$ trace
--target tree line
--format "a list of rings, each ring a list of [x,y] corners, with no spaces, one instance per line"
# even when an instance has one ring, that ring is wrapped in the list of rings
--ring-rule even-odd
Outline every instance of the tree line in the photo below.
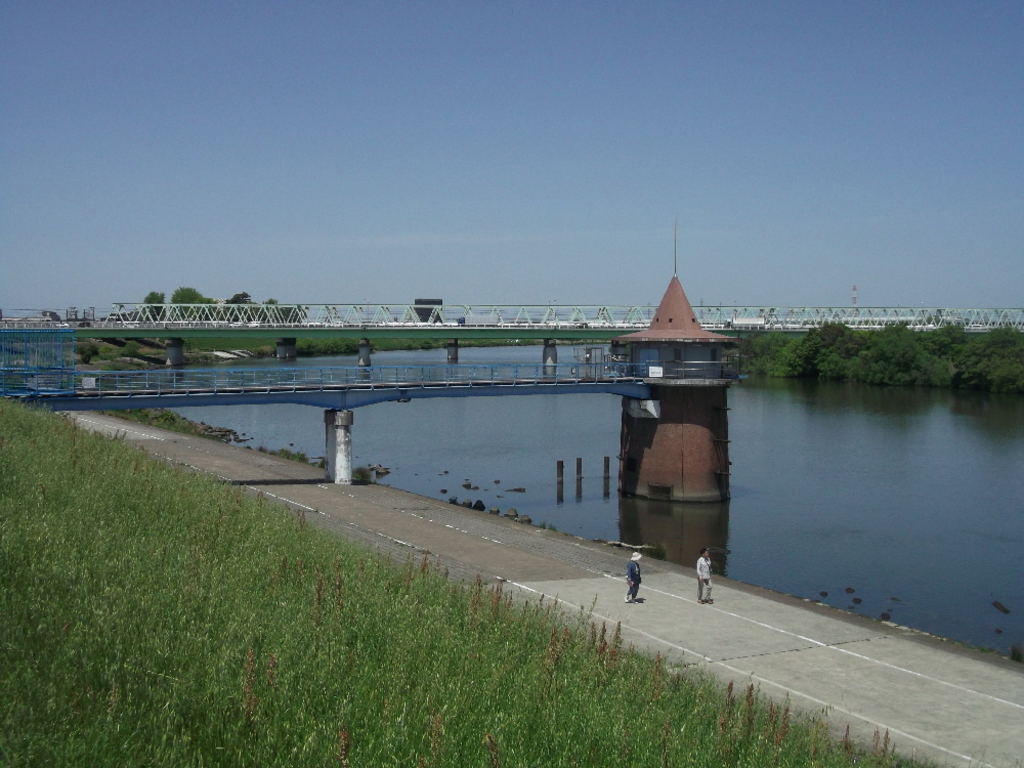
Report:
[[[967,334],[963,327],[951,326],[924,332],[915,332],[903,324],[876,331],[854,330],[842,324],[826,324],[796,339],[781,333],[766,333],[740,339],[739,350],[743,366],[747,372],[780,377],[809,378],[901,386],[923,386],[1007,393],[1024,393],[1024,333],[1010,328],[975,334]]]
[[[171,295],[170,304],[216,304],[217,300],[205,296],[195,288],[184,286],[177,288]],[[167,304],[165,292],[150,291],[142,301],[146,304]],[[238,292],[224,302],[228,304],[250,304],[255,303],[248,292]],[[268,304],[278,304],[277,300],[271,298],[261,303]]]

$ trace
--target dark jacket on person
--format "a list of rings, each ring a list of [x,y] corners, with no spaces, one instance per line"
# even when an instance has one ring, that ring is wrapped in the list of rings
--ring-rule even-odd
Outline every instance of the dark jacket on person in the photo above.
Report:
[[[627,580],[635,584],[640,584],[641,582],[640,568],[637,562],[632,560],[627,563],[626,574]]]

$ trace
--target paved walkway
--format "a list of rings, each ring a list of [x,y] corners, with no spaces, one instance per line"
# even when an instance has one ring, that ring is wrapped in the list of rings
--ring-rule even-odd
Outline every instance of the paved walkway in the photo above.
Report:
[[[335,486],[323,482],[323,471],[253,451],[137,425],[93,413],[73,416],[84,427],[122,436],[151,453],[263,493],[305,513],[309,522],[404,559],[429,554],[458,578],[502,579],[527,595],[555,596],[568,610],[589,610],[598,621],[621,622],[624,638],[642,650],[661,653],[670,663],[695,665],[744,687],[753,682],[766,694],[827,718],[839,735],[849,726],[852,737],[866,745],[887,732],[898,754],[923,756],[941,765],[1016,768],[1024,767],[1024,666],[903,628],[721,578],[715,580],[713,605],[697,605],[693,570],[649,559],[643,561],[642,603],[624,604],[624,568],[629,552],[381,486]]]

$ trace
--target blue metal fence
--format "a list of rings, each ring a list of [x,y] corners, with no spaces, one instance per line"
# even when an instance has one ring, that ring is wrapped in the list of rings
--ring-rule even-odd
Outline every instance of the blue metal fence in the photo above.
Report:
[[[81,395],[184,394],[220,394],[265,391],[400,388],[487,387],[622,381],[649,378],[704,380],[736,379],[738,375],[731,364],[719,362],[685,362],[666,369],[659,365],[618,363],[564,364],[427,365],[407,366],[186,369],[127,371],[83,373],[78,376],[77,392]]]
[[[96,372],[79,374],[77,391],[82,395],[143,394],[196,394],[296,390],[463,387],[549,383],[627,380],[643,375],[637,366],[624,364],[604,365],[435,365],[413,366],[259,368],[189,369]]]
[[[75,389],[75,335],[73,329],[8,329],[0,329],[0,396],[17,396],[72,393]]]

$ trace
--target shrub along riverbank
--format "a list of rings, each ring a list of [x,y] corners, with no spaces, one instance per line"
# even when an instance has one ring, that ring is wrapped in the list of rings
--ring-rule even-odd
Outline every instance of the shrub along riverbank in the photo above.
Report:
[[[738,347],[744,367],[749,372],[773,376],[855,381],[864,383],[903,386],[912,385],[1024,394],[1024,333],[1009,328],[968,335],[961,326],[916,333],[905,326],[888,327],[879,331],[856,331],[840,324],[827,324],[796,338],[780,333],[766,333],[742,339]]]
[[[124,443],[85,432],[63,418],[0,400],[0,650],[4,679],[0,691],[0,763],[7,765],[283,765],[517,766],[521,765],[844,766],[853,764],[850,745],[828,741],[823,726],[798,719],[788,708],[762,700],[753,689],[728,692],[696,671],[668,670],[662,662],[625,651],[615,627],[593,626],[585,616],[569,621],[549,604],[517,604],[498,587],[452,583],[424,562],[397,564],[320,531],[265,500],[148,457]],[[884,743],[859,765],[893,765]]]

